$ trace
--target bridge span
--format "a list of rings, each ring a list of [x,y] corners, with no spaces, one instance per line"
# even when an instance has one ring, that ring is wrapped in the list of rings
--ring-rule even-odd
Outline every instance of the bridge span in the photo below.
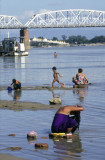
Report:
[[[105,27],[105,11],[92,10],[80,9],[72,9],[68,10],[65,10],[51,11],[44,13],[34,15],[30,18],[26,24],[22,24],[16,17],[12,16],[0,15],[0,29],[19,29],[42,28],[65,28],[82,27]]]
[[[35,15],[24,25],[28,28],[65,28],[82,27],[105,27],[105,11],[90,10],[80,9],[71,9],[69,10],[64,10],[52,11],[40,14]]]

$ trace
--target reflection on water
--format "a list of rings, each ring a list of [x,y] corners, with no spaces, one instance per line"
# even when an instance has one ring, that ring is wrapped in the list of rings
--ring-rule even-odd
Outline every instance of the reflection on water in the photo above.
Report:
[[[27,75],[26,74],[23,70],[22,72],[23,69],[27,68],[27,57],[25,56],[10,56],[8,57],[0,57],[1,61],[0,62],[0,74],[2,74],[2,77],[0,79],[0,85],[6,86],[7,85],[11,83],[11,81],[13,78],[18,79],[21,81],[25,81]]]
[[[4,67],[5,68],[25,68],[26,66],[26,58],[28,57],[22,56],[9,56],[7,57],[3,57]]]
[[[65,90],[61,92],[60,91],[56,92],[54,91],[56,90],[52,90],[52,97],[55,98],[62,98],[64,96],[65,92]]]
[[[58,149],[54,152],[61,154],[62,155],[62,159],[65,160],[67,159],[67,155],[70,157],[68,158],[72,158],[79,157],[77,158],[82,157],[77,153],[79,153],[83,152],[81,140],[78,134],[75,135],[71,137],[72,138],[65,140],[67,139],[55,139],[53,140],[55,145],[54,148]]]
[[[14,99],[12,100],[19,100],[22,94],[22,91],[21,90],[17,91],[19,90],[14,91],[16,90],[12,91],[8,91],[8,95]]]
[[[27,139],[28,143],[29,144],[34,145],[36,143],[37,139],[32,139],[34,140],[30,139]]]
[[[88,87],[84,88],[75,89],[73,90],[73,94],[78,95],[78,100],[79,98],[80,102],[82,102],[86,96],[87,95]]]

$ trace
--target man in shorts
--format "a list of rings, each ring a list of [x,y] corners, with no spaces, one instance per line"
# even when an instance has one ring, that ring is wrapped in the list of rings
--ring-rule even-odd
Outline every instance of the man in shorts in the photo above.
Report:
[[[60,107],[60,108],[56,113],[54,117],[53,122],[51,127],[52,133],[67,133],[72,132],[72,133],[74,132],[77,127],[78,129],[79,123],[80,122],[77,122],[75,118],[72,118],[68,116],[71,114],[75,114],[75,112],[79,112],[84,110],[85,109],[81,106],[73,105],[75,106],[68,106]]]

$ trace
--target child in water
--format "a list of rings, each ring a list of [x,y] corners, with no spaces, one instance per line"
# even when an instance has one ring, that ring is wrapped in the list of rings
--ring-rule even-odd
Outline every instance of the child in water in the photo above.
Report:
[[[85,74],[81,72],[83,72],[83,69],[79,68],[78,71],[79,72],[75,75],[77,76],[72,78],[72,82],[76,84],[76,85],[83,84],[88,84],[88,80]]]
[[[73,105],[75,106],[68,106],[60,107],[60,108],[56,113],[54,117],[53,122],[51,127],[52,133],[64,133],[68,134],[69,132],[74,133],[74,132],[78,127],[79,129],[80,117],[80,111],[82,111],[85,109],[81,106]],[[71,115],[75,115],[74,118],[69,117],[70,113]]]
[[[20,90],[21,88],[21,84],[18,80],[14,79],[12,79],[12,83],[11,83],[10,87],[13,85],[14,90]]]
[[[54,53],[54,57],[56,58],[57,57],[57,53],[55,51]]]
[[[52,69],[54,73],[53,75],[54,79],[52,83],[52,87],[54,87],[54,83],[57,82],[60,84],[62,84],[62,88],[63,87],[66,85],[64,83],[60,82],[59,83],[58,74],[61,78],[62,76],[56,71],[56,67],[53,67]]]

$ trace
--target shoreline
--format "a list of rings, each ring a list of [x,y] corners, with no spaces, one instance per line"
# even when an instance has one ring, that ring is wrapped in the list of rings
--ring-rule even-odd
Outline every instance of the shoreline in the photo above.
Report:
[[[93,43],[79,44],[72,44],[61,46],[63,45],[53,46],[49,46],[51,45],[45,46],[41,46],[37,47],[39,46],[34,46],[32,45],[29,47],[34,48],[46,48],[53,47],[51,48],[58,47],[75,47],[79,46],[77,47],[82,46],[105,46],[105,42],[101,43],[97,42],[99,43]]]
[[[0,160],[27,160],[29,159],[22,158],[15,156],[14,156],[11,154],[6,154],[0,153]]]

